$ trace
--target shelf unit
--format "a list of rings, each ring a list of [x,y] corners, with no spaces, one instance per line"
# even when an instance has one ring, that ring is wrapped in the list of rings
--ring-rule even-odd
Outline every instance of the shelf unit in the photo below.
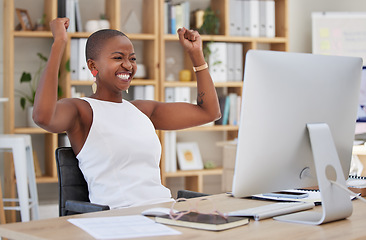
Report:
[[[178,37],[173,34],[164,34],[164,0],[136,0],[132,1],[124,0],[104,0],[104,10],[112,28],[122,30],[122,17],[128,15],[127,11],[132,3],[140,5],[142,33],[126,33],[135,45],[142,46],[142,53],[138,55],[138,63],[144,64],[147,71],[147,79],[136,79],[132,82],[132,86],[145,85],[153,85],[155,89],[155,100],[165,101],[165,87],[186,87],[195,88],[196,84],[193,72],[193,82],[166,82],[165,72],[167,68],[165,61],[166,55],[166,48],[168,44],[178,44]],[[15,108],[18,106],[14,92],[15,88],[15,52],[17,39],[39,39],[48,41],[52,44],[52,35],[49,28],[45,31],[14,31],[16,23],[15,8],[22,7],[23,0],[4,0],[4,45],[3,49],[4,59],[4,97],[9,98],[9,102],[4,104],[4,133],[30,134],[35,135],[43,135],[45,139],[44,152],[39,154],[43,154],[45,159],[44,173],[42,177],[37,178],[37,183],[48,183],[57,182],[57,175],[54,157],[54,151],[58,146],[58,134],[49,133],[39,128],[30,128],[23,126],[15,126]],[[229,35],[229,0],[208,0],[209,4],[213,10],[220,10],[220,28],[219,35],[202,35],[203,41],[232,42],[241,43],[243,47],[243,57],[249,49],[260,49],[264,45],[267,49],[283,51],[288,51],[288,20],[287,16],[288,0],[275,0],[276,6],[276,38],[257,38],[233,36]],[[168,178],[184,177],[186,190],[203,191],[203,177],[210,175],[222,175],[222,168],[208,170],[165,172],[164,154],[163,152],[161,164],[162,183],[166,184]],[[227,139],[232,139],[237,136],[238,126],[202,126],[179,131],[180,132],[196,132],[207,134],[214,132],[220,132],[225,133]],[[62,69],[59,83],[63,90],[63,97],[71,97],[71,86],[82,87],[92,85],[91,81],[70,80],[70,73]],[[10,155],[6,155],[4,168],[7,169],[5,179],[5,196],[11,197],[15,196],[15,183],[14,172]],[[37,0],[37,2],[42,3],[47,22],[57,17],[57,0]],[[242,82],[226,82],[224,83],[215,83],[216,89],[223,89],[241,94],[242,90]],[[68,33],[69,39],[75,38],[87,38],[91,33],[84,32]],[[66,64],[70,56],[70,40],[62,60],[62,65]],[[191,69],[192,65],[186,55],[184,61],[184,68]],[[161,139],[162,146],[164,146],[164,132],[158,132]],[[85,3],[92,6],[89,0],[79,0],[80,3]],[[190,2],[199,2],[202,0],[190,0]],[[50,49],[45,46],[45,51]],[[95,15],[94,19],[99,18]]]
[[[287,14],[288,10],[288,0],[275,0],[275,19],[276,37],[270,38],[258,37],[258,38],[239,36],[230,36],[229,29],[229,21],[230,11],[229,6],[230,0],[209,0],[208,4],[215,12],[219,11],[220,27],[218,35],[201,35],[203,42],[230,42],[241,43],[243,46],[243,56],[245,65],[245,55],[248,50],[253,49],[264,49],[280,51],[288,51],[288,19]],[[166,61],[167,53],[166,49],[168,44],[178,43],[178,36],[175,34],[164,34],[164,26],[166,19],[164,19],[164,0],[159,0],[160,10],[160,62],[161,66],[160,73],[160,101],[165,101],[165,88],[170,87],[185,87],[196,88],[196,80],[193,71],[191,71],[192,78],[192,82],[166,81]],[[161,162],[162,180],[163,184],[167,185],[167,179],[171,178],[184,177],[184,188],[193,191],[203,192],[204,180],[204,176],[215,175],[223,175],[222,168],[192,171],[187,171],[165,172],[165,156],[163,153]],[[225,140],[231,140],[237,137],[238,126],[229,126],[216,125],[212,126],[201,126],[179,131],[178,133],[187,131],[194,132],[199,132],[202,134],[208,134],[219,131],[223,133]],[[224,88],[228,93],[233,92],[241,95],[242,92],[243,82],[229,82],[215,82],[216,89]],[[192,64],[186,54],[182,69],[192,69]],[[164,146],[164,131],[161,135],[162,146]],[[198,0],[190,0],[191,6]],[[205,155],[201,152],[203,159],[205,159]],[[212,142],[212,146],[216,146],[215,142]],[[190,11],[196,10],[193,7]],[[173,1],[173,3],[178,3],[178,1]]]
[[[4,96],[10,99],[4,106],[4,132],[11,134],[31,134],[32,138],[36,135],[43,135],[45,144],[42,151],[36,154],[44,157],[44,171],[42,176],[36,179],[37,183],[57,183],[57,173],[55,157],[55,149],[59,146],[58,139],[58,134],[48,132],[40,128],[31,128],[24,126],[18,126],[15,124],[16,120],[15,108],[19,106],[15,93],[17,79],[15,79],[15,51],[17,48],[16,39],[33,39],[42,40],[47,39],[51,44],[53,40],[51,32],[47,24],[46,31],[22,31],[14,30],[16,26],[16,19],[15,8],[24,8],[23,4],[23,0],[4,0],[4,43],[3,47],[4,53]],[[133,43],[137,43],[143,48],[143,52],[139,56],[137,63],[141,63],[145,65],[147,75],[146,79],[136,79],[132,82],[132,86],[137,86],[150,85],[154,86],[155,99],[159,100],[159,69],[158,12],[158,0],[135,0],[132,5],[129,0],[104,0],[104,12],[106,17],[110,22],[110,28],[121,30],[122,26],[122,17],[128,14],[126,9],[131,10],[131,5],[138,6],[138,10],[141,14],[141,25],[142,29],[141,33],[131,33],[124,31]],[[71,86],[91,86],[93,81],[70,80],[70,73],[63,67],[70,58],[70,43],[72,38],[86,38],[92,33],[86,32],[76,32],[74,33],[68,33],[69,40],[65,50],[60,71],[61,72],[59,83],[63,91],[63,97],[71,97]],[[16,197],[14,170],[12,163],[12,156],[7,153],[4,157],[5,180],[4,196],[12,198]],[[43,11],[46,15],[46,23],[57,17],[58,0],[38,0],[34,4],[43,5]],[[90,5],[90,0],[79,0],[79,4]],[[88,16],[92,19],[99,19],[99,13],[93,17],[89,11]],[[15,219],[15,215],[11,213],[8,217],[11,221]],[[43,50],[49,52],[49,47],[44,46]],[[33,23],[34,17],[28,8]],[[100,1],[94,0],[94,3],[100,4]],[[83,10],[81,6],[81,12],[83,16]]]

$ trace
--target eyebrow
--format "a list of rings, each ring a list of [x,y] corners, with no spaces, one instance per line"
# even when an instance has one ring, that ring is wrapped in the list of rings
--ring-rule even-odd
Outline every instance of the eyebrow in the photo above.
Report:
[[[111,54],[120,54],[124,56],[125,56],[125,54],[121,52],[114,52]],[[130,53],[129,56],[135,55],[135,53]]]

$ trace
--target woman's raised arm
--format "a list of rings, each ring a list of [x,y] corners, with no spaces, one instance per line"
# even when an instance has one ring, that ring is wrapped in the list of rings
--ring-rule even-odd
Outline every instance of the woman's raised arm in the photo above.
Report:
[[[67,43],[68,37],[66,31],[69,25],[69,19],[65,18],[59,18],[50,22],[50,25],[54,40],[45,70],[42,75],[36,91],[33,113],[33,119],[39,126],[51,132],[62,132],[67,130],[72,126],[72,122],[77,114],[77,109],[68,98],[57,102],[58,93],[58,76],[62,57]]]
[[[207,123],[216,120],[221,117],[217,93],[207,67],[202,50],[202,41],[198,32],[193,30],[189,30],[182,28],[178,30],[179,40],[184,49],[188,54],[196,70],[197,86],[197,104],[181,103],[161,103],[155,102],[150,104],[154,105],[150,117],[156,129],[170,130],[191,127]]]

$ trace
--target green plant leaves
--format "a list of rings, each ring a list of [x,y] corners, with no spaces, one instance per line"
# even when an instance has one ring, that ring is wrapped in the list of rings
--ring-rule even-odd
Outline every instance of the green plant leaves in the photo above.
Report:
[[[48,60],[47,56],[46,58],[42,53],[37,53],[37,56],[42,60],[45,62],[49,61]]]
[[[20,80],[21,84],[23,82],[30,82],[32,78],[30,73],[26,72],[23,72]]]
[[[219,11],[217,11],[217,15],[215,13],[209,6],[205,11],[204,14],[204,21],[202,25],[198,31],[202,34],[217,34],[219,33],[220,21],[218,17],[216,16],[219,15]]]
[[[25,97],[21,97],[20,100],[20,104],[23,110],[25,109],[26,101]]]

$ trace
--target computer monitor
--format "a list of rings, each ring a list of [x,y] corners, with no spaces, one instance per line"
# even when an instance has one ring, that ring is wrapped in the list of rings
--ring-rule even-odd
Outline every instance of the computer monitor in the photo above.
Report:
[[[360,88],[360,84],[362,65],[362,58],[346,57],[257,50],[249,50],[246,56],[241,113],[238,136],[237,151],[232,191],[233,197],[241,197],[287,189],[308,187],[319,185],[317,178],[331,177],[345,184],[345,179],[349,173]],[[337,172],[337,167],[333,167],[333,163],[323,161],[322,157],[334,159],[336,165],[340,163],[341,173]],[[316,123],[323,123],[320,128],[332,136],[316,136],[319,132]],[[320,156],[321,161],[314,161],[320,154],[334,153],[330,156]],[[326,165],[317,167],[320,173],[316,173],[315,162]],[[314,136],[311,140],[309,136],[309,128],[313,130]],[[323,184],[328,188],[329,181]],[[322,194],[329,191],[325,189]]]

